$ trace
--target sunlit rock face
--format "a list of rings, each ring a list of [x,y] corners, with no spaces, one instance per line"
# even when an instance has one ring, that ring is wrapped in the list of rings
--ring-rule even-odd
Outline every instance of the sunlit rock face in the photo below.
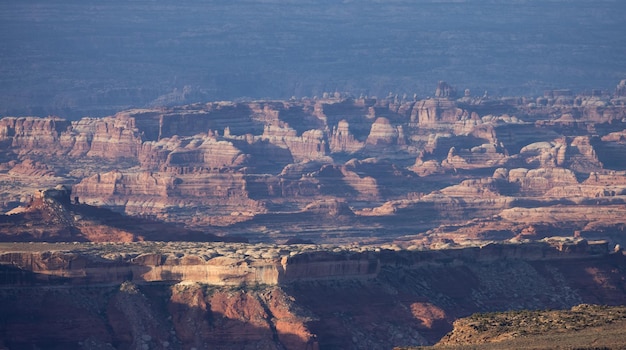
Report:
[[[359,150],[364,146],[363,142],[358,141],[355,137],[350,131],[350,124],[345,120],[341,120],[333,129],[330,140],[330,148],[331,152],[335,153],[339,153],[343,152],[348,153],[353,153]]]
[[[41,152],[52,146],[54,148],[46,150],[53,153],[58,146],[62,133],[71,125],[68,121],[58,118],[16,117],[8,117],[2,119],[0,123],[0,141],[6,142],[8,146],[26,153],[29,152]]]
[[[625,80],[621,80],[619,84],[617,85],[616,90],[616,95],[620,97],[626,97],[626,78]]]
[[[395,127],[391,125],[388,119],[383,117],[379,117],[372,125],[370,133],[366,141],[367,144],[375,145],[384,144],[388,145],[398,142],[398,131]]]

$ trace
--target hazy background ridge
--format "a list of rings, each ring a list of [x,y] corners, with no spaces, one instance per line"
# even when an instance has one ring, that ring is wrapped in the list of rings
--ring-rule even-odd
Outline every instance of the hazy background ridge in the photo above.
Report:
[[[384,96],[389,93],[424,97],[432,93],[438,80],[446,80],[460,89],[470,88],[474,94],[511,95],[538,95],[548,88],[597,89],[612,90],[620,79],[626,78],[626,3],[622,1],[402,1],[287,1],[267,0],[233,1],[165,0],[140,1],[5,0],[0,3],[0,116],[12,114],[59,115],[63,117],[101,116],[123,108],[227,99],[285,98],[321,95],[325,91]]]

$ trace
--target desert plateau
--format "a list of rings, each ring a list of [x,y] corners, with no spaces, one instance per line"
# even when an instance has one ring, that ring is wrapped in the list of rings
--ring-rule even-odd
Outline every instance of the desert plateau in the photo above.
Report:
[[[227,350],[626,349],[626,5],[614,0],[384,0],[207,0],[27,0],[0,0],[0,313],[0,350]]]
[[[449,339],[459,339],[458,320],[477,313],[523,310],[565,310],[582,305],[623,305],[626,295],[624,243],[626,172],[622,156],[626,147],[626,81],[621,81],[613,93],[574,94],[568,90],[549,91],[538,99],[474,97],[440,81],[432,98],[422,100],[355,98],[338,94],[324,98],[281,101],[223,102],[123,111],[109,117],[68,120],[57,117],[7,117],[0,119],[2,150],[2,201],[5,212],[0,218],[0,250],[3,344],[8,348],[151,348],[382,349],[435,344],[450,331]],[[495,338],[508,341],[525,332],[508,332],[509,336],[473,336],[486,344]],[[70,318],[55,318],[60,311],[72,314]]]

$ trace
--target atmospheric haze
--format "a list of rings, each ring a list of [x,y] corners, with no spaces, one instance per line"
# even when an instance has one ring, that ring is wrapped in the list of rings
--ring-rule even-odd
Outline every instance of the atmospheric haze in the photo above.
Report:
[[[536,95],[553,88],[586,89],[613,89],[615,82],[626,77],[626,37],[622,34],[626,19],[626,4],[621,1],[558,0],[478,1],[374,1],[289,1],[267,0],[230,1],[166,0],[113,1],[37,0],[25,1],[7,0],[0,2],[0,115],[55,115],[72,118],[88,115],[101,116],[126,108],[218,100],[310,97],[336,91],[382,97],[391,94],[426,97],[438,80],[445,80],[461,89],[469,88],[478,95],[487,90],[493,95]]]

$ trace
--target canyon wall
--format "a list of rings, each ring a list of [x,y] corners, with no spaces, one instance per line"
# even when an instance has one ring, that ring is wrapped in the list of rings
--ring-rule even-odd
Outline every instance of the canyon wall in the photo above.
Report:
[[[421,268],[429,266],[444,266],[450,263],[480,263],[503,260],[543,261],[594,258],[603,259],[609,254],[608,242],[588,242],[580,239],[576,241],[565,240],[520,244],[489,244],[482,247],[419,251],[399,251],[376,248],[363,248],[359,249],[306,246],[286,246],[278,247],[229,243],[198,243],[194,246],[196,253],[185,253],[185,243],[172,243],[165,247],[154,248],[150,243],[140,244],[101,246],[79,245],[69,253],[63,251],[29,252],[8,252],[0,254],[0,265],[12,268],[4,270],[2,280],[9,284],[27,272],[36,279],[19,281],[14,284],[58,282],[74,284],[92,284],[132,282],[138,283],[162,281],[195,282],[216,285],[232,285],[236,286],[253,284],[276,285],[304,280],[363,279],[377,278],[382,269],[400,266],[407,269]],[[138,251],[163,250],[172,252],[132,253]],[[176,253],[176,247],[180,247],[180,251]],[[29,249],[25,243],[22,248]]]
[[[4,244],[0,256],[0,287],[2,345],[11,348],[34,346],[42,347],[127,349],[144,348],[173,349],[209,348],[237,349],[261,346],[268,349],[340,349],[386,348],[433,344],[452,328],[454,320],[478,312],[529,309],[567,309],[582,303],[618,304],[623,302],[625,286],[622,273],[626,267],[626,256],[620,251],[609,251],[606,243],[556,239],[549,242],[526,244],[493,244],[481,247],[428,251],[404,251],[306,245],[285,246],[212,243],[168,243],[152,242],[129,244]]]

